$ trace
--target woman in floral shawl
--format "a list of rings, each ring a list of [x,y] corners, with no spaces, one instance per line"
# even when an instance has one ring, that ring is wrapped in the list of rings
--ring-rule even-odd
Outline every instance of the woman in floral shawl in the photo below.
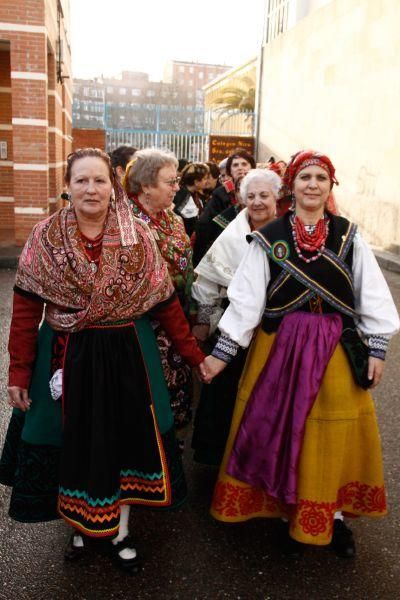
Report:
[[[72,204],[35,226],[22,252],[16,278],[10,338],[9,404],[14,408],[1,463],[0,481],[14,486],[9,514],[16,520],[31,522],[55,518],[55,485],[58,489],[57,513],[75,529],[65,553],[66,560],[78,558],[85,552],[84,536],[111,538],[114,558],[122,568],[136,570],[139,563],[134,544],[128,533],[129,504],[165,507],[182,502],[185,496],[185,483],[174,440],[173,422],[153,334],[146,314],[151,308],[190,365],[199,365],[204,358],[191,335],[164,263],[146,225],[133,216],[128,200],[115,181],[108,156],[99,149],[76,150],[68,158],[65,178]],[[45,322],[37,336],[43,310]]]
[[[124,185],[132,204],[133,214],[147,224],[153,235],[162,256],[166,262],[176,293],[186,314],[189,315],[189,304],[193,279],[192,252],[189,240],[181,217],[174,213],[171,206],[179,186],[176,171],[178,162],[173,154],[157,149],[146,149],[136,153],[134,159],[127,167]],[[182,448],[187,427],[192,418],[192,391],[193,385],[190,366],[186,362],[158,319],[154,317],[153,325],[160,352],[164,375],[167,382],[171,405],[174,414],[176,431]]]

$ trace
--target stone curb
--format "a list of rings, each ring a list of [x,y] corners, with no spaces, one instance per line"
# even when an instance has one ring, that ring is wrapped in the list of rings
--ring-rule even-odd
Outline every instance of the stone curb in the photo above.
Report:
[[[392,253],[381,250],[373,249],[374,253],[379,265],[384,269],[388,270],[393,272],[400,273],[400,256]]]

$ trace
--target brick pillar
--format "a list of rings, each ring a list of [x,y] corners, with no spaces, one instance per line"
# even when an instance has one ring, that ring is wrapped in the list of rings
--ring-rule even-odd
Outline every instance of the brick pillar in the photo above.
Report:
[[[0,142],[6,142],[7,155],[3,157],[0,156],[0,245],[13,245],[15,241],[14,212],[13,163],[12,165],[13,158],[11,108],[11,99],[10,54],[9,50],[0,51]]]
[[[60,192],[58,188],[59,182],[57,178],[58,166],[62,159],[63,132],[62,131],[62,110],[60,106],[61,100],[58,95],[56,88],[56,63],[54,55],[50,52],[47,57],[48,69],[48,120],[49,172],[49,212],[51,213],[55,211],[57,207],[57,197]]]
[[[14,167],[15,231],[16,244],[23,244],[34,224],[46,217],[48,213],[49,183],[48,150],[47,66],[47,41],[45,32],[19,32],[11,41],[11,72]],[[36,23],[44,26],[45,18],[43,0],[32,0],[24,6],[26,10],[35,9]]]

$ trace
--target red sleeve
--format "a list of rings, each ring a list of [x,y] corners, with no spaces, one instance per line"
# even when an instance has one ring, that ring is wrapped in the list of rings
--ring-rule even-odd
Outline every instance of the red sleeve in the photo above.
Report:
[[[28,389],[30,384],[32,370],[36,355],[36,344],[39,324],[42,318],[44,301],[37,297],[31,297],[14,293],[12,319],[11,323],[8,347],[10,356],[9,377],[9,386],[17,386],[24,389]]]
[[[199,347],[196,340],[192,334],[187,320],[182,309],[181,305],[176,295],[173,300],[153,309],[152,313],[161,325],[171,339],[178,352],[190,366],[197,366],[204,360],[205,356]]]

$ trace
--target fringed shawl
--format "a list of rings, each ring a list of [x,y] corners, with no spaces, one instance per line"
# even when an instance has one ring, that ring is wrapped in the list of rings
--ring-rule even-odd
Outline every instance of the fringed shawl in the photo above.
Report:
[[[45,319],[56,330],[71,332],[78,331],[90,325],[137,318],[171,296],[173,289],[166,264],[161,257],[154,240],[146,224],[133,216],[127,197],[118,189],[115,203],[111,201],[105,223],[102,248],[98,270],[94,274],[82,243],[74,208],[63,208],[34,227],[21,255],[16,277],[16,287],[39,296],[46,302]]]

